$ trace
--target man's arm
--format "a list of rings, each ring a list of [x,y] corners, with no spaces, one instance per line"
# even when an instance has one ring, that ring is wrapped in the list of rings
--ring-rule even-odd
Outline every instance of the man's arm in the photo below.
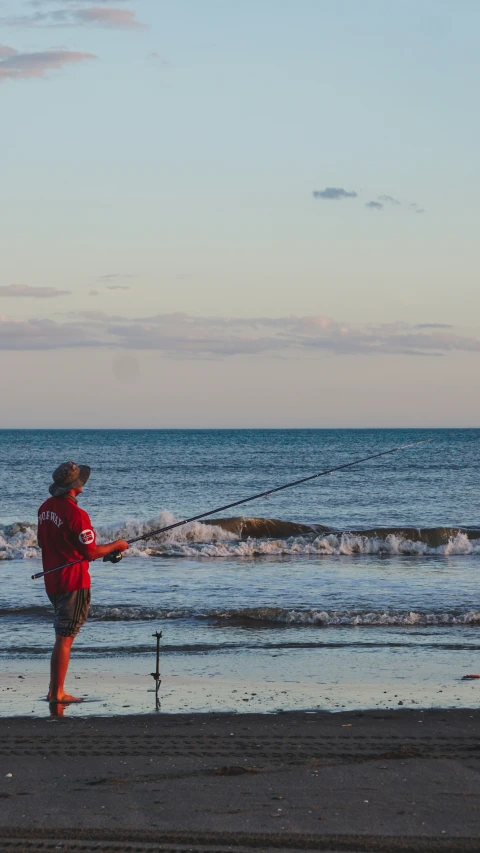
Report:
[[[70,528],[74,539],[74,545],[88,561],[93,561],[110,554],[114,551],[124,552],[129,546],[127,541],[120,539],[110,543],[102,545],[98,545],[96,541],[96,534],[91,522],[89,515],[83,510],[79,508],[76,512]]]
[[[77,546],[79,551],[84,555],[87,560],[93,561],[110,554],[114,551],[118,551],[123,552],[129,548],[128,544],[125,540],[119,539],[111,543],[100,545],[95,544],[90,546],[81,544]]]

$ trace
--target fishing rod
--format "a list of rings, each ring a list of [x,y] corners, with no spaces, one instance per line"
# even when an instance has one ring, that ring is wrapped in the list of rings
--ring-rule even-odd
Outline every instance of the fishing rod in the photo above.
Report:
[[[188,523],[202,519],[212,515],[252,501],[263,497],[267,497],[275,493],[286,489],[354,466],[380,457],[417,446],[434,440],[430,438],[403,445],[380,452],[320,472],[268,490],[202,513],[197,515],[148,532],[125,541],[130,545],[182,526]],[[37,579],[53,572],[58,571],[83,562],[85,558],[42,572],[32,575],[32,579]],[[103,557],[103,562],[119,563],[122,558],[122,552],[114,551]]]

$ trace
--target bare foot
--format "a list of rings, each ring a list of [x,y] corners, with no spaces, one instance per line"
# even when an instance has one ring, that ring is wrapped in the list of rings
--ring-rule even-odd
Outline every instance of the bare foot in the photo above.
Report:
[[[53,694],[51,691],[47,696],[47,700],[52,703],[65,703],[82,702],[83,700],[82,698],[78,698],[68,694],[62,691],[61,693]]]

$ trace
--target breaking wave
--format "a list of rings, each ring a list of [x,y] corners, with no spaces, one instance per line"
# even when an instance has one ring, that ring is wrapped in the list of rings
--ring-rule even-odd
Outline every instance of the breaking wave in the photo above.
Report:
[[[318,609],[289,609],[272,607],[200,610],[176,609],[171,610],[130,606],[92,608],[92,617],[107,621],[129,621],[163,619],[167,620],[193,618],[243,626],[259,625],[264,626],[316,626],[320,627],[399,626],[441,626],[476,625],[480,624],[480,611],[431,613],[408,611],[329,611]]]
[[[338,627],[374,627],[471,626],[480,625],[480,611],[468,610],[437,611],[375,610],[324,610],[320,608],[295,608],[267,607],[227,609],[217,608],[178,608],[170,609],[162,607],[121,604],[123,605],[93,605],[89,614],[93,620],[111,622],[129,622],[163,620],[180,620],[191,619],[241,627],[313,627],[323,628]],[[0,609],[0,616],[16,616],[22,618],[51,619],[51,608],[47,606],[25,607]]]
[[[135,544],[125,556],[184,557],[192,559],[231,557],[282,556],[365,555],[376,554],[384,556],[395,555],[467,555],[480,553],[480,529],[463,527],[416,528],[412,527],[386,528],[374,528],[355,531],[340,531],[317,524],[309,525],[275,519],[237,517],[191,523]],[[40,557],[35,525],[30,522],[16,522],[8,525],[0,525],[0,561]],[[155,528],[167,526],[177,521],[171,513],[164,511],[155,518],[142,522],[132,520],[121,523],[98,527],[99,543],[118,538],[134,538]]]

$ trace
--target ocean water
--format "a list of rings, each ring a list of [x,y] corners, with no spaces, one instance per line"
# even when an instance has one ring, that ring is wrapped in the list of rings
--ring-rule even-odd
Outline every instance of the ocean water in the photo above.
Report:
[[[47,661],[52,645],[51,609],[41,581],[30,577],[42,568],[36,540],[36,511],[47,495],[52,469],[69,458],[92,466],[92,475],[80,499],[103,541],[134,535],[346,462],[400,445],[428,438],[432,441],[281,492],[235,509],[236,517],[215,516],[206,523],[196,522],[133,546],[119,565],[92,563],[92,616],[75,643],[75,661],[94,661],[106,670],[134,658],[140,667],[152,663],[152,631],[163,630],[163,660],[167,671],[216,677],[226,673],[247,679],[249,673],[309,681],[320,668],[325,681],[347,671],[367,680],[395,669],[411,682],[431,679],[437,685],[451,672],[460,676],[479,669],[480,607],[478,578],[480,566],[480,430],[156,430],[0,431],[0,656],[8,667],[34,660]]]

